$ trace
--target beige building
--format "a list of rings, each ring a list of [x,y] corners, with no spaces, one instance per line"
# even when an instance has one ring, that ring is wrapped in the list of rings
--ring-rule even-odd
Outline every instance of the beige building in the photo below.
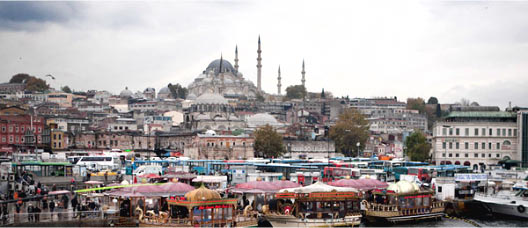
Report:
[[[517,117],[516,113],[508,112],[481,112],[452,112],[442,121],[436,122],[433,127],[433,153],[432,158],[434,163],[439,164],[453,164],[469,166],[476,170],[480,169],[484,169],[490,165],[496,164],[501,160],[505,160],[509,159],[520,160],[520,155],[517,151],[518,137]]]
[[[192,159],[249,159],[254,157],[253,145],[254,141],[253,137],[246,135],[241,135],[237,136],[231,135],[217,135],[213,130],[209,130],[204,134],[199,134],[195,136],[191,146],[185,149],[184,156],[189,157]]]

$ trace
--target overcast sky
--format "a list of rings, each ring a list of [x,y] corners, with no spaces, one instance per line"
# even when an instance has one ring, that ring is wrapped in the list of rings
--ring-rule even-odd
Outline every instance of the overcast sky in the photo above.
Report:
[[[134,91],[152,87],[158,90],[169,83],[179,83],[186,86],[206,68],[209,63],[221,55],[233,63],[235,44],[239,47],[240,70],[246,78],[256,83],[257,38],[260,33],[262,39],[263,89],[269,93],[277,93],[277,67],[281,65],[283,90],[289,85],[300,84],[302,59],[306,61],[306,83],[309,91],[319,92],[323,88],[339,96],[362,97],[397,96],[400,101],[410,97],[437,97],[441,103],[450,103],[466,98],[484,105],[497,105],[505,108],[510,100],[513,105],[528,106],[528,2],[450,1],[370,1],[202,1],[112,2],[0,2],[0,82],[8,81],[12,75],[22,72],[41,77],[47,74],[53,74],[57,80],[50,82],[53,87],[68,85],[75,90],[97,89],[118,93],[127,86]]]

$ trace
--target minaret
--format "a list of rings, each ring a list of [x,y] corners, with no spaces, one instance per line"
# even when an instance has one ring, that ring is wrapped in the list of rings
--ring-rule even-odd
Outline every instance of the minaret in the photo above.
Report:
[[[238,55],[238,48],[236,44],[235,53],[235,57],[234,62],[235,64],[234,67],[237,74],[239,69],[238,60],[239,62]]]
[[[277,77],[278,81],[278,85],[277,83],[278,91],[278,95],[281,95],[281,85],[282,87],[281,82],[281,75],[280,66],[279,64],[278,73],[278,79]]]
[[[307,88],[305,86],[305,72],[306,74],[305,69],[305,65],[304,60],[303,58],[302,68],[302,72],[301,70],[302,78],[301,80],[303,87]]]
[[[262,60],[261,55],[261,45],[260,36],[259,34],[258,41],[258,47],[257,54],[258,52],[257,63],[257,88],[258,92],[261,92],[261,70],[262,66],[261,61]]]
[[[219,87],[219,93],[222,94],[223,92],[224,87],[225,89],[224,77],[224,73],[222,72],[223,56],[221,52],[220,64],[219,69],[219,74],[221,78],[222,85],[220,89]]]

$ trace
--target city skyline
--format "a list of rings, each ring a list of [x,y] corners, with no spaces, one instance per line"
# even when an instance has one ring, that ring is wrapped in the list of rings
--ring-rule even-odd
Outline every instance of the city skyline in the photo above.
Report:
[[[337,96],[363,97],[396,96],[401,100],[411,97],[437,97],[441,103],[452,103],[464,98],[486,105],[497,105],[504,109],[511,100],[512,105],[527,106],[528,84],[526,60],[528,35],[522,30],[528,26],[528,16],[524,14],[528,3],[522,2],[350,2],[333,1],[323,5],[313,2],[200,1],[188,2],[0,2],[0,50],[8,55],[0,55],[0,80],[5,83],[15,73],[27,73],[42,78],[47,74],[53,74],[58,80],[49,82],[54,87],[67,85],[76,90],[98,89],[118,93],[126,87],[134,91],[152,87],[158,90],[170,83],[179,83],[186,87],[215,59],[222,57],[234,64],[235,45],[238,45],[240,70],[246,78],[257,84],[257,37],[262,37],[262,87],[265,92],[275,94],[277,90],[277,67],[281,65],[282,89],[301,83],[302,60],[306,59],[306,84],[309,91],[318,92],[323,88]]]

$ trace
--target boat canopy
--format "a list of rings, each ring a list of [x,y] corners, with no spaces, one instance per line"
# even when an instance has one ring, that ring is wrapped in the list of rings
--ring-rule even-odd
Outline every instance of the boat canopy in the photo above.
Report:
[[[419,192],[420,190],[419,186],[416,184],[408,181],[402,180],[395,183],[390,184],[387,188],[387,191],[393,191],[398,194],[405,194]]]
[[[302,187],[292,188],[283,189],[278,192],[282,193],[286,193],[290,192],[295,193],[304,193],[325,192],[358,192],[358,189],[354,188],[346,187],[337,187],[328,185],[321,182],[316,182],[314,184]]]

